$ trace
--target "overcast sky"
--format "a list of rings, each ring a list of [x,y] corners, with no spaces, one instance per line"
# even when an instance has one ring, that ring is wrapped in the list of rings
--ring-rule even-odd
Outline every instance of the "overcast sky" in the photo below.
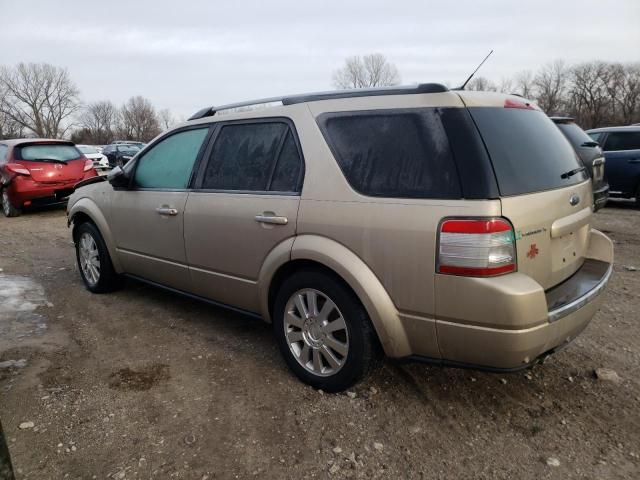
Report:
[[[203,0],[101,0],[0,0],[0,63],[45,62],[67,67],[85,102],[107,99],[120,103],[133,95],[145,95],[159,108],[168,108],[178,115],[187,116],[204,106],[256,98],[330,89],[332,73],[350,55],[383,52],[399,69],[403,83],[439,81],[455,85],[460,84],[491,48],[496,51],[478,74],[498,81],[526,68],[532,70],[559,57],[570,63],[596,59],[625,62],[640,61],[640,0],[531,0],[479,1],[475,0],[435,1],[334,1],[274,0],[270,1],[230,0],[219,2]]]

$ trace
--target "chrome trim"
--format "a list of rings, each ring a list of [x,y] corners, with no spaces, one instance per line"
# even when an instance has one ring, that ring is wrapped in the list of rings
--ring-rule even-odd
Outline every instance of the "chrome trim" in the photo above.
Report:
[[[548,320],[550,324],[578,310],[590,302],[602,292],[609,280],[613,270],[613,264],[611,264],[600,282],[591,290],[582,296],[567,304],[552,311],[548,311]]]
[[[178,215],[178,210],[174,208],[164,207],[160,207],[156,209],[156,212],[161,215],[175,216]]]
[[[255,220],[260,223],[280,225],[286,225],[288,222],[288,218],[283,216],[263,215],[256,215]]]

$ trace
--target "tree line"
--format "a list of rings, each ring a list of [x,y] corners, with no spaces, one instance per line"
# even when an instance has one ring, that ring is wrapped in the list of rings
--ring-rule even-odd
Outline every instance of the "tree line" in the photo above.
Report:
[[[512,78],[504,78],[497,84],[483,76],[475,76],[466,87],[467,90],[497,91],[504,93],[514,93],[535,101],[543,111],[550,115],[572,116],[584,129],[615,125],[628,125],[640,122],[640,63],[618,63],[594,61],[568,65],[561,60],[556,60],[533,72],[529,70],[516,73]],[[370,55],[349,57],[342,68],[335,71],[333,75],[333,85],[339,89],[386,86],[400,84],[400,76],[397,68],[381,54]]]
[[[147,141],[178,122],[168,109],[157,110],[149,100],[141,96],[134,96],[119,106],[108,100],[83,104],[79,99],[80,92],[66,69],[44,63],[20,63],[14,66],[0,66],[0,139],[33,136],[48,138],[69,138],[77,143],[106,144],[116,139]],[[628,125],[640,122],[640,63],[620,63],[593,61],[568,65],[560,60],[542,66],[538,71],[522,71],[497,83],[482,76],[475,76],[465,89],[514,93],[533,100],[549,115],[572,116],[584,129],[614,125]],[[341,68],[333,72],[333,84],[337,89],[376,87],[400,84],[400,72],[383,54],[375,53],[370,55],[349,57]]]
[[[640,122],[640,63],[619,63],[594,61],[568,65],[560,59],[541,67],[537,72],[522,71],[510,78],[503,79],[497,84],[483,77],[475,77],[465,89],[472,90],[497,91],[505,93],[514,93],[533,100],[548,114],[573,117],[584,129],[617,125],[629,125]]]
[[[76,143],[83,143],[100,145],[109,143],[114,140],[133,140],[147,142],[164,130],[175,124],[176,120],[168,109],[157,110],[149,100],[141,96],[133,96],[120,106],[108,100],[84,104],[80,101],[78,89],[66,69],[44,63],[20,63],[15,66],[0,66],[0,139],[33,136],[44,138],[69,138]]]

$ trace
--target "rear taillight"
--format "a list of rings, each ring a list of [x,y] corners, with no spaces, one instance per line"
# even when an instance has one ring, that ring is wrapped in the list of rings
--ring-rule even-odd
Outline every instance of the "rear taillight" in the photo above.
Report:
[[[84,172],[91,170],[93,167],[93,161],[89,159],[88,158],[85,162],[83,170]]]
[[[503,219],[451,219],[442,221],[439,232],[439,239],[437,273],[481,277],[495,276],[516,271],[517,267],[514,232],[510,223]]]
[[[20,164],[14,163],[9,163],[5,166],[8,171],[9,171],[19,175],[29,176],[30,172],[27,168]]]

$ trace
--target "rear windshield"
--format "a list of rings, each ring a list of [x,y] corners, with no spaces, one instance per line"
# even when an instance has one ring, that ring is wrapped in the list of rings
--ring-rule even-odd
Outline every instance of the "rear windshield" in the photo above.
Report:
[[[81,152],[73,145],[55,144],[40,144],[38,145],[32,145],[22,146],[15,149],[15,155],[17,160],[34,161],[41,161],[54,160],[65,161],[77,159],[82,156]]]
[[[493,165],[501,194],[506,196],[523,194],[565,187],[579,183],[588,178],[584,170],[571,175],[566,174],[583,167],[571,145],[553,122],[542,111],[512,108],[472,107],[469,110],[483,138]]]
[[[576,123],[562,123],[557,125],[569,140],[574,147],[586,147],[590,145],[584,145],[586,143],[595,141],[583,130]]]

